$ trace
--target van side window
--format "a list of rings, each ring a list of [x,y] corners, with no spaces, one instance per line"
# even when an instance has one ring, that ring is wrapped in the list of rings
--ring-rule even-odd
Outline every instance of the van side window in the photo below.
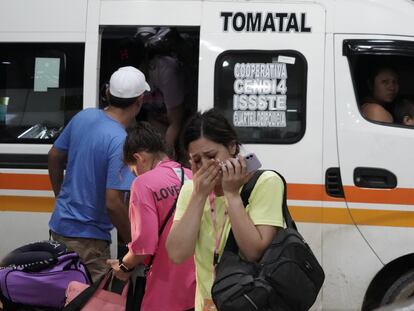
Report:
[[[414,104],[413,99],[414,93],[413,89],[414,81],[414,42],[391,40],[345,40],[343,48],[344,54],[348,59],[353,80],[355,93],[356,98],[361,115],[368,121],[387,126],[400,126],[413,128],[414,120]]]
[[[0,143],[41,143],[50,144],[55,140],[63,126],[68,123],[72,116],[82,109],[83,96],[84,43],[0,43]]]
[[[241,50],[228,50],[219,55],[215,63],[214,100],[214,106],[222,112],[233,124],[237,131],[242,143],[286,144],[295,143],[303,137],[305,131],[306,109],[306,93],[307,63],[303,55],[296,51],[289,50],[271,51],[251,50],[247,51]]]

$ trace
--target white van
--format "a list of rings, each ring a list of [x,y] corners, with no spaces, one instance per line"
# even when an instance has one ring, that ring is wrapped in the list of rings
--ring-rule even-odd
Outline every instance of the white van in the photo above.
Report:
[[[371,310],[380,305],[410,296],[414,290],[414,128],[393,123],[373,122],[363,117],[360,111],[361,99],[367,96],[370,69],[379,64],[390,64],[399,74],[400,98],[414,96],[414,0],[278,0],[243,1],[217,0],[2,0],[0,24],[0,169],[0,257],[16,247],[29,242],[48,238],[48,222],[54,203],[47,172],[47,153],[61,128],[82,108],[104,106],[99,92],[112,72],[121,65],[147,66],[146,56],[140,54],[137,36],[140,27],[168,27],[177,32],[182,40],[171,45],[186,72],[187,90],[186,112],[215,107],[228,117],[236,128],[246,149],[256,152],[264,167],[275,169],[284,175],[288,183],[289,208],[301,231],[322,264],[326,274],[323,290],[314,308],[325,310]]]

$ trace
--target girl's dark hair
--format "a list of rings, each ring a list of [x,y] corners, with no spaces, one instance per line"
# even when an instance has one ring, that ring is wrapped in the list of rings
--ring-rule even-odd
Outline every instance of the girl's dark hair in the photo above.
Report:
[[[227,147],[234,143],[236,146],[236,154],[239,154],[240,143],[236,132],[234,128],[223,115],[213,108],[203,113],[198,112],[190,118],[183,130],[181,138],[182,142],[182,146],[186,153],[188,152],[188,147],[190,143],[202,137],[204,137],[214,142]]]
[[[396,104],[394,112],[394,118],[396,123],[399,124],[403,124],[404,117],[409,116],[407,117],[414,118],[414,99],[412,98],[405,98]]]
[[[144,151],[151,153],[160,153],[158,152],[166,153],[166,148],[164,142],[160,133],[152,126],[147,122],[140,122],[135,125],[127,128],[127,136],[125,140],[123,151],[123,159],[124,163],[129,164],[134,164],[136,160],[133,155],[134,153]]]

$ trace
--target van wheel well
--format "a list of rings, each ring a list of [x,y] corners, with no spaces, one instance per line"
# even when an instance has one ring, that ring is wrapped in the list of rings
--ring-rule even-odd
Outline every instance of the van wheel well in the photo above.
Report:
[[[361,310],[366,311],[372,310],[379,307],[382,300],[384,296],[387,291],[394,283],[397,279],[410,270],[414,269],[414,254],[410,254],[394,260],[386,265],[385,265],[383,269],[377,273],[377,274],[371,282],[365,295],[363,303]]]

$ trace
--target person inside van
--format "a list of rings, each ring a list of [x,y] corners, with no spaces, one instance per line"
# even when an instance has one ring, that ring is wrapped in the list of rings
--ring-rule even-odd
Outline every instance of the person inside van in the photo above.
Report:
[[[410,98],[409,100],[408,98],[400,101],[396,106],[395,111],[394,109],[395,123],[400,124],[408,126],[414,126],[414,100]]]
[[[166,144],[169,152],[173,155],[176,153],[175,149],[184,118],[184,102],[186,94],[185,75],[183,64],[174,53],[181,38],[176,30],[168,27],[154,28],[156,27],[139,27],[137,33],[145,45],[147,56],[149,61],[147,65],[148,78],[151,88],[151,92],[146,93],[143,107],[146,119],[164,135]]]
[[[120,260],[109,260],[108,262],[114,270],[117,278],[126,281],[135,267],[151,261],[151,265],[147,274],[145,291],[140,310],[145,311],[162,310],[179,311],[188,310],[194,308],[195,284],[195,274],[194,259],[190,257],[180,265],[176,265],[169,259],[165,246],[165,241],[174,218],[169,214],[175,204],[182,182],[181,178],[190,179],[192,174],[189,169],[183,168],[183,175],[181,165],[168,157],[163,140],[157,130],[147,122],[139,122],[137,125],[128,129],[124,147],[124,161],[135,175],[140,177],[134,180],[131,189],[129,213],[132,240],[128,245],[128,253]]]
[[[282,180],[275,172],[267,171],[260,176],[250,197],[248,205],[245,209],[239,192],[242,186],[249,180],[253,173],[247,174],[245,157],[239,155],[240,144],[235,130],[223,115],[212,109],[202,113],[198,113],[190,118],[183,130],[182,142],[189,157],[194,180],[185,183],[180,193],[173,224],[166,243],[169,256],[177,264],[181,263],[195,255],[197,288],[196,292],[195,311],[216,310],[211,297],[211,290],[214,279],[214,270],[223,251],[231,227],[241,253],[245,259],[254,262],[259,260],[283,223],[282,206],[284,186]]]
[[[368,81],[368,87],[370,92],[369,96],[365,98],[361,106],[361,112],[364,117],[372,121],[390,123],[394,122],[392,114],[397,96],[399,92],[399,86],[398,75],[394,69],[390,67],[382,66],[384,67],[378,67],[369,74]]]

